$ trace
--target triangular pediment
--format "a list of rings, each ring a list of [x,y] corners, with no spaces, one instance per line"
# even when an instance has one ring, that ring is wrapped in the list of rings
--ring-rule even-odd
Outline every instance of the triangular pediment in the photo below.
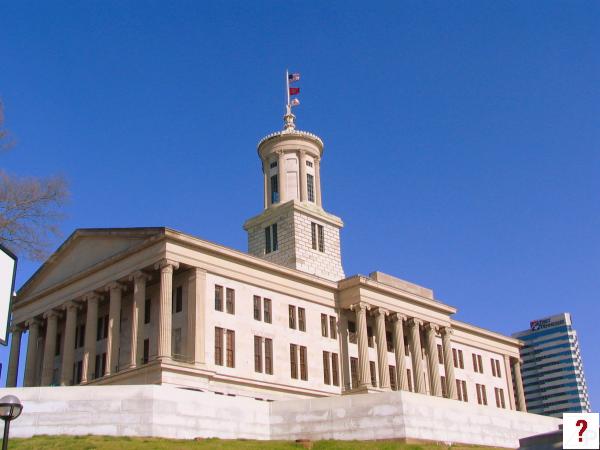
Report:
[[[75,231],[22,287],[17,294],[19,298],[29,297],[43,291],[118,255],[139,246],[145,241],[157,235],[164,233],[164,228],[132,228],[112,229],[80,229]]]

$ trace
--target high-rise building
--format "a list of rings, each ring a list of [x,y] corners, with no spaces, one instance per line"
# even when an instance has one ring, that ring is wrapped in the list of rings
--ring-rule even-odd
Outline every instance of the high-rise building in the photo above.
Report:
[[[591,412],[586,382],[584,374],[577,334],[573,327],[571,316],[568,312],[531,321],[528,329],[512,335],[525,343],[521,350],[522,366],[522,376],[525,392],[527,408],[529,412],[558,417],[562,417],[562,413],[583,412]]]

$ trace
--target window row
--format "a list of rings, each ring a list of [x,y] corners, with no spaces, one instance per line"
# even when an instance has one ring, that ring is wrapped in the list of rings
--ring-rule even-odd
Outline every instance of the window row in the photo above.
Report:
[[[335,316],[329,316],[326,314],[321,314],[321,331],[323,337],[329,337],[333,339],[337,339],[337,325]]]
[[[300,331],[306,331],[306,315],[305,308],[297,307],[293,305],[289,305],[288,309],[289,315],[289,328],[293,329],[297,329]]]
[[[230,314],[235,314],[235,290],[231,288],[225,288],[225,311]],[[214,297],[215,310],[223,312],[223,293],[224,289],[223,286],[215,285],[215,299]]]
[[[254,356],[255,372],[264,373],[271,375],[273,374],[273,346],[272,339],[259,336],[254,336]]]
[[[323,364],[324,384],[338,386],[340,385],[339,372],[339,358],[338,354],[333,352],[323,351]]]
[[[215,327],[214,351],[215,355],[215,365],[224,366],[224,351],[225,353],[225,365],[231,368],[235,367],[235,330],[227,330],[219,327]],[[224,346],[224,335],[226,341]]]
[[[253,298],[253,315],[255,320],[259,321],[263,321],[266,323],[272,323],[272,304],[271,300],[267,298],[263,298],[255,295]]]
[[[313,222],[311,224],[311,231],[312,249],[317,250],[320,252],[325,252],[324,233],[324,226]]]

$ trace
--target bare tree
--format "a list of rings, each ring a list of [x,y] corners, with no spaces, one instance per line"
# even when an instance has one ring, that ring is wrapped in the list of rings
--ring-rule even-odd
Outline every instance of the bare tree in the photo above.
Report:
[[[59,211],[68,196],[66,181],[61,177],[37,178],[20,178],[11,175],[0,169],[0,242],[10,248],[17,253],[24,253],[26,257],[35,260],[43,260],[47,255],[52,238],[59,235],[58,223],[62,217]],[[0,102],[0,149],[6,149],[9,144],[8,133],[3,127],[3,108]]]

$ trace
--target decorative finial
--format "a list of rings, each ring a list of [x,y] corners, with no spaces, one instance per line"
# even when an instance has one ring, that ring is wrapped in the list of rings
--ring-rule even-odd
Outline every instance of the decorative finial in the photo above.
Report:
[[[284,116],[284,130],[295,130],[295,116],[292,112],[292,107],[301,104],[297,98],[290,100],[290,96],[299,94],[301,88],[294,87],[290,87],[290,83],[292,83],[300,80],[300,73],[294,73],[290,74],[286,69],[286,95],[287,99],[286,108],[286,113]]]

